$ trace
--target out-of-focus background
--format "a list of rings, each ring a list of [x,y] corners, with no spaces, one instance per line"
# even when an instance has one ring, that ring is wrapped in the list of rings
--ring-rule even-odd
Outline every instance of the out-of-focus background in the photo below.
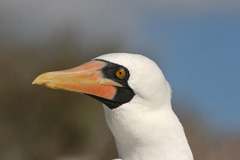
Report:
[[[0,0],[0,138],[0,160],[106,160],[117,157],[115,146],[111,135],[104,121],[103,113],[100,103],[86,96],[78,94],[32,86],[31,82],[38,74],[43,72],[75,66],[100,54],[112,52],[128,52],[141,53],[155,60],[161,67],[172,86],[174,107],[184,126],[196,160],[235,160],[240,158],[240,92],[240,59],[240,1],[232,0],[203,0],[199,1],[191,0],[133,0],[129,1],[125,0],[116,1],[111,0]]]

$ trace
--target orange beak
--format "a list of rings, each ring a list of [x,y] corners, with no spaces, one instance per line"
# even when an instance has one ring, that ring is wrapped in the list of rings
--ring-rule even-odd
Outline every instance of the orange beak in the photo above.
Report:
[[[39,75],[32,83],[32,84],[37,85],[43,85],[50,88],[55,89],[60,89],[70,91],[78,92],[95,96],[110,100],[112,100],[116,94],[117,92],[117,87],[122,87],[122,85],[112,80],[105,78],[102,72],[102,69],[108,64],[102,61],[93,60],[89,62],[74,68],[61,71],[49,72]]]

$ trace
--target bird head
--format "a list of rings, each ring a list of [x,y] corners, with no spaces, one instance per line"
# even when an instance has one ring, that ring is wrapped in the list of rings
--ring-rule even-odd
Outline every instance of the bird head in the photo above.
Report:
[[[69,69],[58,71],[44,73],[38,76],[33,82],[33,84],[38,85],[43,85],[50,88],[55,89],[59,89],[81,93],[86,94],[93,97],[103,103],[112,110],[132,101],[136,97],[140,98],[143,101],[150,101],[156,103],[162,103],[162,104],[170,102],[171,92],[169,85],[160,69],[155,62],[146,57],[142,55],[137,54],[121,53],[112,53],[110,54],[106,54],[93,59],[86,63],[76,67]]]

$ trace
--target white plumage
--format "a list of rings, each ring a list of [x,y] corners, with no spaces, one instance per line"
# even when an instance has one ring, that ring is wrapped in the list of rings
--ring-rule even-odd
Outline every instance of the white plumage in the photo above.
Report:
[[[154,62],[144,56],[136,54],[118,53],[114,53],[98,57],[96,58],[101,59],[122,65],[129,69],[130,75],[131,75],[128,81],[129,85],[134,91],[136,94],[131,101],[122,105],[116,109],[112,110],[105,106],[104,107],[106,120],[108,125],[114,136],[119,154],[120,158],[124,160],[192,160],[193,157],[189,146],[182,126],[172,109],[171,102],[171,90],[169,85],[162,72]]]
[[[194,160],[182,126],[172,109],[171,102],[171,89],[160,68],[151,60],[144,56],[138,54],[118,53],[113,53],[100,56],[93,60],[87,63],[72,69],[45,73],[37,77],[32,84],[43,85],[55,89],[60,89],[88,94],[92,96],[105,104],[104,106],[106,121],[115,139],[120,158],[123,160]]]

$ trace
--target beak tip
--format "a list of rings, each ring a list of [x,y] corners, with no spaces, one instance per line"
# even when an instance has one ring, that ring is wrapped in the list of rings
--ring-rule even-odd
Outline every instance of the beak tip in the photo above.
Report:
[[[35,79],[32,81],[32,85],[38,85],[37,79]]]
[[[38,76],[32,81],[32,85],[44,85],[42,84],[46,83],[46,81],[44,77],[46,76],[42,76],[45,74],[42,74]]]
[[[58,84],[57,86],[56,82],[54,82],[54,77],[55,73],[53,72],[49,72],[41,74],[35,78],[32,82],[32,85],[36,85],[43,86],[48,87],[46,88],[56,89],[58,88]]]
[[[42,84],[38,79],[34,79],[32,82],[32,85],[41,85]]]

